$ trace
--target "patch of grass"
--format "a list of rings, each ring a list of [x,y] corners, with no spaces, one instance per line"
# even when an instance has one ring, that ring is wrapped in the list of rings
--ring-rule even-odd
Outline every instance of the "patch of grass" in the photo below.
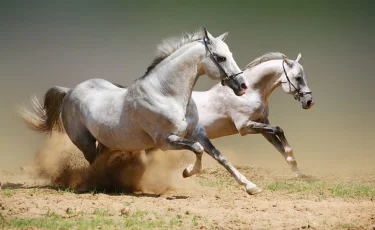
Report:
[[[32,227],[39,228],[56,229],[63,228],[68,229],[74,227],[77,223],[74,222],[69,220],[65,220],[60,217],[46,217],[48,218],[30,219],[12,219],[7,221],[5,225],[5,226],[9,227],[22,228],[28,228]]]
[[[91,214],[102,217],[111,216],[111,215],[108,209],[95,209],[93,213]]]
[[[2,227],[19,228],[33,228],[56,229],[95,229],[99,228],[108,229],[116,228],[133,229],[149,229],[167,227],[167,226],[163,220],[148,220],[144,218],[144,212],[138,212],[131,216],[127,217],[125,220],[121,220],[117,221],[104,216],[98,215],[93,219],[80,217],[81,218],[74,218],[64,219],[59,216],[48,217],[35,219],[12,219],[5,222]],[[177,226],[173,224],[172,226]]]
[[[349,229],[347,230],[352,229],[358,229],[362,227],[357,223],[343,223],[345,224],[340,224],[339,223],[338,228],[345,229]]]
[[[338,184],[331,186],[329,189],[334,196],[339,197],[375,197],[375,188],[374,186],[358,184]]]
[[[125,218],[125,222],[120,226],[127,228],[134,229],[147,229],[160,228],[167,227],[166,222],[160,217],[152,218],[148,218],[146,217],[150,214],[146,211],[140,210],[136,210],[135,212]]]
[[[53,218],[57,218],[60,216],[58,215],[54,212],[52,210],[52,212],[49,210],[48,209],[46,216],[47,217]]]
[[[75,190],[70,188],[66,188],[64,191],[64,192],[69,193],[76,193]]]
[[[108,210],[102,209],[98,209],[88,215],[95,215],[90,218],[82,216],[66,218],[61,217],[53,212],[48,212],[46,216],[42,218],[30,219],[32,218],[24,219],[15,219],[5,220],[4,218],[0,219],[0,224],[1,228],[18,228],[22,229],[27,228],[60,229],[95,229],[99,228],[104,229],[161,229],[177,228],[178,229],[187,224],[183,219],[188,217],[183,214],[176,214],[176,216],[171,219],[166,221],[164,217],[160,216],[156,213],[152,213],[141,210],[137,210],[123,218],[115,219],[109,215]],[[192,219],[191,225],[197,227],[202,217],[195,215]]]
[[[301,192],[314,190],[315,191],[323,191],[323,184],[319,183],[302,181],[296,181],[292,180],[294,181],[278,181],[273,183],[267,184],[266,188],[272,191],[280,191],[285,190],[293,192]]]
[[[5,226],[6,222],[6,221],[2,214],[0,212],[0,227],[4,228],[3,227]]]
[[[88,192],[92,195],[94,195],[98,193],[97,189],[95,188],[91,190]]]
[[[170,227],[181,227],[183,223],[182,218],[183,220],[183,216],[178,214],[173,218],[171,219],[169,223]]]
[[[66,188],[64,189],[58,188],[57,191],[59,194],[70,193],[76,193],[75,190],[74,190],[70,188]]]
[[[266,188],[272,191],[285,191],[293,193],[306,193],[319,196],[319,197],[324,199],[328,197],[354,198],[368,198],[375,197],[375,186],[363,184],[355,183],[332,183],[317,181],[289,180],[291,181],[279,181],[267,184]]]
[[[2,191],[4,196],[9,197],[11,197],[13,194],[13,190],[9,188],[7,188]]]
[[[133,197],[130,199],[132,200],[124,203],[125,206],[129,206],[135,202],[135,198]]]
[[[192,219],[192,222],[194,226],[198,226],[198,218],[200,218],[196,215],[194,215]]]
[[[78,221],[78,225],[74,225],[77,226],[78,228],[79,229],[93,229],[101,227],[103,229],[110,229],[120,225],[119,223],[113,220],[98,217],[94,219],[86,219],[88,218],[83,219],[83,218],[76,220],[76,224]]]
[[[354,228],[356,226],[354,224],[350,224],[346,223],[348,224],[342,224],[342,227],[346,229]]]

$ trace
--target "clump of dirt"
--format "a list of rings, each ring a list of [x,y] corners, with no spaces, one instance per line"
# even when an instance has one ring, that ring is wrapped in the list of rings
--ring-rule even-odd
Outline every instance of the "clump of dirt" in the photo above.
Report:
[[[39,177],[49,180],[51,185],[66,188],[70,188],[79,191],[99,190],[110,191],[121,191],[151,193],[155,193],[160,194],[186,186],[186,181],[182,178],[181,173],[185,164],[185,154],[180,152],[168,152],[156,151],[149,153],[142,152],[138,153],[130,153],[119,151],[105,151],[98,157],[92,165],[87,162],[81,152],[74,146],[66,135],[54,133],[37,154],[35,160],[35,168],[34,173]]]
[[[33,172],[37,176],[41,177],[50,181],[51,185],[66,188],[76,188],[82,184],[87,179],[89,171],[89,165],[87,161],[85,161],[82,154],[79,150],[69,143],[71,141],[65,135],[53,134],[46,142],[39,152],[37,152],[34,163]]]

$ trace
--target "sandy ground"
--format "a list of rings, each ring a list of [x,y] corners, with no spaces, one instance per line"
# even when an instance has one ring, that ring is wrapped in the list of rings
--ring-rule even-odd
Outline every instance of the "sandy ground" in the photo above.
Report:
[[[66,219],[80,217],[90,219],[95,212],[108,212],[105,216],[113,220],[122,221],[130,213],[144,211],[151,215],[145,219],[139,220],[147,222],[158,218],[170,223],[174,218],[178,218],[178,225],[169,227],[180,229],[190,228],[205,229],[344,229],[375,229],[375,203],[374,198],[352,198],[330,197],[322,198],[316,194],[309,194],[305,192],[271,191],[266,189],[263,193],[256,196],[248,196],[240,186],[234,184],[232,179],[222,168],[208,168],[200,175],[193,178],[185,179],[181,178],[181,185],[185,185],[185,188],[180,187],[160,195],[152,193],[131,194],[111,193],[96,193],[76,194],[69,191],[59,190],[42,186],[38,187],[31,186],[32,183],[39,184],[43,181],[24,180],[22,171],[2,173],[2,181],[8,180],[26,183],[17,189],[12,189],[12,195],[1,195],[0,202],[2,216],[7,220],[15,219],[43,218],[53,213]],[[259,168],[241,167],[246,176],[254,176],[254,170],[263,175],[256,180],[264,185],[268,183],[261,177],[275,177],[274,173]],[[294,180],[286,177],[285,180]],[[169,228],[168,225],[160,228]],[[278,180],[282,179],[278,175]]]
[[[246,165],[237,166],[242,173],[265,190],[260,194],[255,196],[248,195],[241,186],[237,185],[231,176],[219,166],[205,168],[201,174],[184,179],[181,175],[183,169],[192,158],[183,153],[170,155],[167,162],[165,153],[156,152],[151,158],[143,155],[130,156],[117,153],[104,155],[94,166],[89,167],[80,153],[65,144],[63,150],[53,141],[38,154],[34,165],[12,170],[2,170],[0,174],[1,189],[0,196],[0,226],[7,228],[23,227],[32,229],[43,228],[67,228],[62,225],[44,225],[29,220],[41,220],[52,219],[54,223],[70,221],[76,228],[157,229],[375,229],[375,175],[371,173],[362,173],[343,175],[311,175],[297,179],[289,172],[272,170]],[[86,193],[75,193],[69,188],[83,188],[87,189]],[[84,220],[94,221],[96,225],[82,225]],[[21,225],[16,220],[30,221],[25,225]],[[60,148],[58,155],[53,149]]]

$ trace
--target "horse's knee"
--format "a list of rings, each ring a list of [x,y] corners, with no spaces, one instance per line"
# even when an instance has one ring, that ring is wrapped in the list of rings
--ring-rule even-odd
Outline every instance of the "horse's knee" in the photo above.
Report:
[[[284,133],[284,132],[279,126],[275,126],[274,129],[274,133],[278,135],[280,135]]]
[[[243,136],[247,135],[249,131],[247,127],[240,127],[242,128],[238,129],[239,134],[242,136]]]

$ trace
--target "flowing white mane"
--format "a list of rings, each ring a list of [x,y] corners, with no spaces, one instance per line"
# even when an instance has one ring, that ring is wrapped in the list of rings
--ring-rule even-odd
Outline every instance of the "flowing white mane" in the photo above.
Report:
[[[277,52],[269,52],[271,53],[267,53],[257,58],[248,64],[245,68],[245,69],[252,68],[262,63],[273,60],[280,60],[284,58],[284,57],[287,58],[283,53]]]
[[[157,46],[157,50],[156,55],[149,67],[148,67],[146,72],[144,76],[145,76],[161,62],[177,50],[186,44],[202,39],[203,39],[204,35],[204,31],[200,29],[193,33],[183,33],[183,34],[179,36],[166,39],[162,41],[162,43]]]

